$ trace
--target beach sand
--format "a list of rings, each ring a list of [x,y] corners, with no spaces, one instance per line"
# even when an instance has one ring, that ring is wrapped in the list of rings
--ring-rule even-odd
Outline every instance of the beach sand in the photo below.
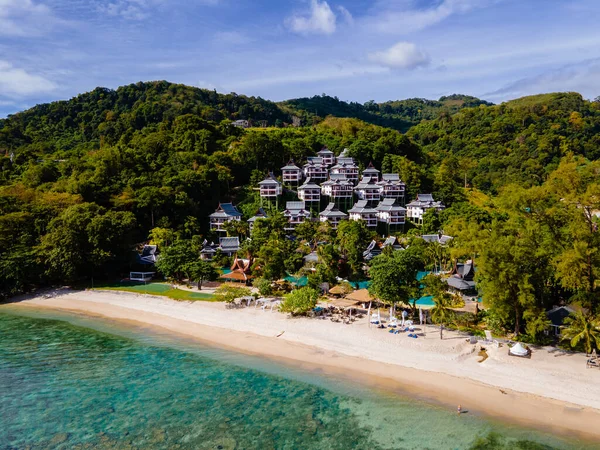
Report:
[[[403,334],[394,335],[369,325],[366,318],[349,325],[319,319],[291,318],[281,313],[249,308],[227,309],[223,303],[201,302],[179,302],[161,297],[109,291],[79,291],[61,290],[49,298],[43,296],[22,297],[3,307],[13,309],[26,308],[63,310],[161,328],[217,346],[275,359],[282,362],[360,382],[376,388],[407,394],[446,405],[454,411],[459,403],[464,411],[550,431],[556,434],[571,434],[600,441],[600,370],[585,368],[586,355],[564,352],[551,347],[534,349],[531,360],[508,356],[507,347],[485,346],[489,357],[480,364],[479,345],[468,344],[465,337],[445,330],[443,341],[439,336],[439,328],[430,326],[422,330],[426,334],[414,340]],[[382,310],[382,318],[388,313]]]

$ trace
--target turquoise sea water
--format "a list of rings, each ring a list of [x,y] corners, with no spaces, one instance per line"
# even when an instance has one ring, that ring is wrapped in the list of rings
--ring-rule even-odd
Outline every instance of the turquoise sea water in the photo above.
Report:
[[[312,371],[288,368],[275,362],[208,347],[154,331],[132,328],[75,315],[22,311],[9,308],[0,309],[0,449],[372,449],[554,449],[597,448],[592,444],[556,438],[547,434],[491,422],[479,417],[474,412],[460,416],[444,407],[428,405],[419,400],[371,390],[345,381],[328,378]]]

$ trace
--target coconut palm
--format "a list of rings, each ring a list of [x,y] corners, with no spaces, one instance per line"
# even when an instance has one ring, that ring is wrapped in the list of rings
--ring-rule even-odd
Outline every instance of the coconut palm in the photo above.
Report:
[[[443,339],[443,330],[444,324],[447,324],[453,321],[455,317],[455,312],[451,309],[452,301],[452,295],[447,292],[440,292],[432,298],[435,304],[435,305],[431,310],[431,316],[433,323],[440,323],[440,339]]]
[[[569,340],[571,347],[575,347],[581,342],[583,343],[586,353],[586,355],[591,353],[594,347],[600,350],[600,318],[592,316],[591,314],[585,314],[581,311],[577,311],[566,319],[564,323],[568,326],[563,331],[562,335],[564,340]]]

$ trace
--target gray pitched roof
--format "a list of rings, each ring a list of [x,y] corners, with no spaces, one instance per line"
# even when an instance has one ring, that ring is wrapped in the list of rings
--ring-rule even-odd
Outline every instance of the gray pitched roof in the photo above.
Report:
[[[375,179],[368,176],[362,178],[362,179],[359,183],[355,188],[355,190],[368,189],[377,189],[379,188],[377,184],[376,183]]]
[[[373,167],[372,163],[369,163],[368,167],[363,170],[363,174],[374,174],[376,175],[380,173],[381,172]]]
[[[417,194],[417,201],[426,202],[434,202],[434,200],[432,194]]]
[[[469,290],[474,288],[475,286],[475,282],[473,281],[468,281],[460,278],[454,277],[449,277],[447,280],[447,284],[452,287],[459,290]]]
[[[242,215],[232,203],[220,203],[216,211],[209,216],[215,218],[237,217],[241,217]]]
[[[373,214],[377,212],[375,209],[367,207],[368,201],[366,200],[360,200],[354,204],[353,208],[348,211],[350,213],[373,213]]]
[[[256,221],[258,219],[266,218],[268,217],[266,213],[263,208],[259,208],[259,209],[256,214],[247,221],[252,223]]]
[[[382,212],[386,211],[390,212],[391,211],[404,211],[407,209],[397,204],[396,205],[396,200],[392,198],[387,198],[382,200],[381,200],[375,209]]]
[[[398,174],[389,173],[386,173],[382,174],[382,179],[386,181],[400,181],[400,178]]]
[[[286,210],[293,211],[305,210],[305,202],[301,201],[291,201],[286,203]]]
[[[276,179],[272,173],[264,180],[258,183],[261,186],[271,185],[276,186],[280,185],[280,182]]]
[[[331,217],[331,218],[336,217],[342,218],[347,217],[347,214],[339,210],[335,204],[336,203],[329,203],[325,209],[320,213],[320,216],[328,218]]]
[[[298,190],[313,189],[320,189],[320,186],[313,182],[312,182],[310,177],[308,177],[302,185],[298,187]]]
[[[239,241],[239,237],[235,236],[237,237],[223,237],[219,238],[219,247],[224,250],[235,251],[239,250],[240,243]]]
[[[432,235],[422,235],[421,238],[428,242],[437,242],[442,245],[444,245],[454,238],[452,236],[435,234],[430,234]]]
[[[333,152],[326,147],[323,147],[318,153],[317,151],[317,155],[326,155],[328,156],[333,155]]]
[[[302,170],[293,162],[295,161],[291,160],[287,163],[288,164],[280,169],[282,170]]]

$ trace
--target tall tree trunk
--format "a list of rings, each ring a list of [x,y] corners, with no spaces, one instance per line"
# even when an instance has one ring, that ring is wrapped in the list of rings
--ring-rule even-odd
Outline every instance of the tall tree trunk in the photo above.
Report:
[[[198,290],[201,290],[202,288],[203,278],[201,277],[198,282],[197,286]]]
[[[440,324],[440,338],[442,341],[443,337],[443,324]]]
[[[520,311],[518,303],[516,303],[515,306],[515,336],[517,336],[519,334],[520,330]]]

